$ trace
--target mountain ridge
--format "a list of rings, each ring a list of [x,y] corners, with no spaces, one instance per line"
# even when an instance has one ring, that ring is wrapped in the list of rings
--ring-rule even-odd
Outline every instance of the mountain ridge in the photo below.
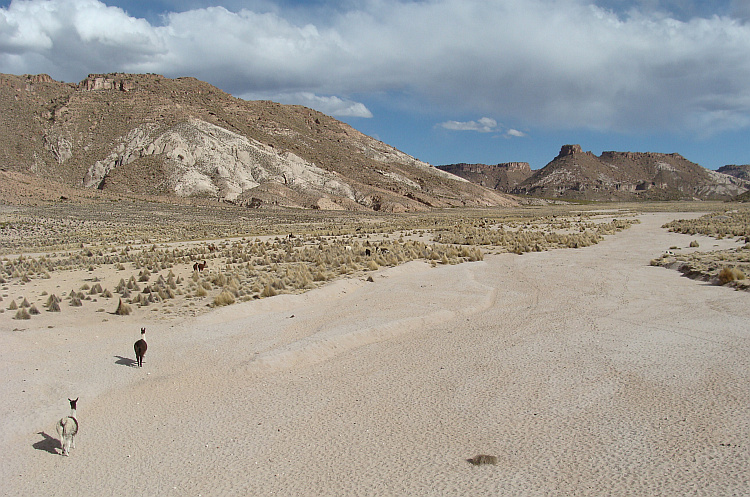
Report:
[[[193,77],[168,79],[159,74],[92,74],[79,83],[60,83],[45,75],[0,75],[0,108],[6,124],[0,132],[0,166],[12,171],[41,176],[68,186],[92,188],[113,192],[215,199],[248,206],[271,206],[399,212],[427,210],[438,207],[517,205],[512,197],[462,180],[361,133],[350,126],[311,109],[265,101],[243,101]]]
[[[498,166],[475,164],[467,168],[460,165],[440,166],[440,168],[489,187],[491,183],[500,191],[513,195],[578,200],[608,200],[617,201],[640,200],[676,200],[680,199],[725,200],[730,199],[750,190],[750,181],[742,175],[747,173],[742,166],[726,166],[733,174],[709,170],[688,160],[678,153],[634,152],[604,151],[599,157],[589,151],[583,151],[579,144],[562,145],[559,154],[543,168],[529,172],[515,183],[506,176],[505,182],[497,181]]]

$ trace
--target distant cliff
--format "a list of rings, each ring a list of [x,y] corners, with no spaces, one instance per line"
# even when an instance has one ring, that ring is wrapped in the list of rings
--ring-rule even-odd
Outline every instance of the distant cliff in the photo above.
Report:
[[[525,162],[508,162],[493,165],[479,164],[468,164],[464,163],[436,166],[442,170],[448,172],[479,185],[504,192],[509,192],[517,185],[530,176],[532,173],[529,163]]]

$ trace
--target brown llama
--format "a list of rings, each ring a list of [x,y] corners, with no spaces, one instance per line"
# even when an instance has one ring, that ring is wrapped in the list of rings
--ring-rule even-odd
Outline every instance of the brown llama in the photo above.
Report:
[[[193,268],[194,271],[202,272],[207,266],[207,262],[205,260],[201,263],[197,263],[199,262],[194,263]]]
[[[145,327],[141,329],[141,339],[137,340],[134,344],[134,349],[138,366],[142,368],[143,358],[147,350],[147,344],[145,340]]]

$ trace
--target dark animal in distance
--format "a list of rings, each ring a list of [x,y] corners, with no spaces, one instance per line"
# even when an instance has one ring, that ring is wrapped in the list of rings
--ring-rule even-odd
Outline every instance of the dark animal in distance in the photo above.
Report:
[[[205,260],[201,263],[196,262],[193,266],[193,270],[196,271],[202,272],[207,266],[207,262]]]
[[[75,447],[75,435],[77,434],[79,425],[76,416],[76,406],[78,398],[74,400],[68,398],[71,410],[69,415],[60,419],[56,426],[57,431],[60,437],[63,456],[69,456],[70,449]]]
[[[143,358],[147,350],[147,344],[145,340],[145,328],[141,328],[141,339],[137,340],[134,344],[134,349],[137,363],[138,367],[142,367]]]

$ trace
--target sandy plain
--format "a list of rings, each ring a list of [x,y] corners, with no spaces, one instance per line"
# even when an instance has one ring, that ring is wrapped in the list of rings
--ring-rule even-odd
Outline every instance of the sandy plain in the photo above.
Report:
[[[716,244],[713,239],[666,232],[661,226],[684,213],[648,213],[637,224],[591,247],[531,253],[486,255],[483,261],[433,267],[421,260],[373,272],[373,283],[359,277],[338,280],[308,292],[240,303],[194,316],[155,319],[145,312],[125,322],[92,313],[52,325],[36,318],[20,325],[8,311],[0,316],[0,366],[4,380],[1,392],[2,495],[750,495],[750,294],[684,278],[678,272],[648,264],[671,246],[685,247],[696,238],[704,248]],[[62,457],[54,423],[68,411],[66,397],[80,397],[78,413],[81,429],[70,457]],[[133,367],[133,345],[141,326],[146,326],[149,348],[143,369]],[[479,453],[497,456],[496,465],[473,466],[466,461]]]

